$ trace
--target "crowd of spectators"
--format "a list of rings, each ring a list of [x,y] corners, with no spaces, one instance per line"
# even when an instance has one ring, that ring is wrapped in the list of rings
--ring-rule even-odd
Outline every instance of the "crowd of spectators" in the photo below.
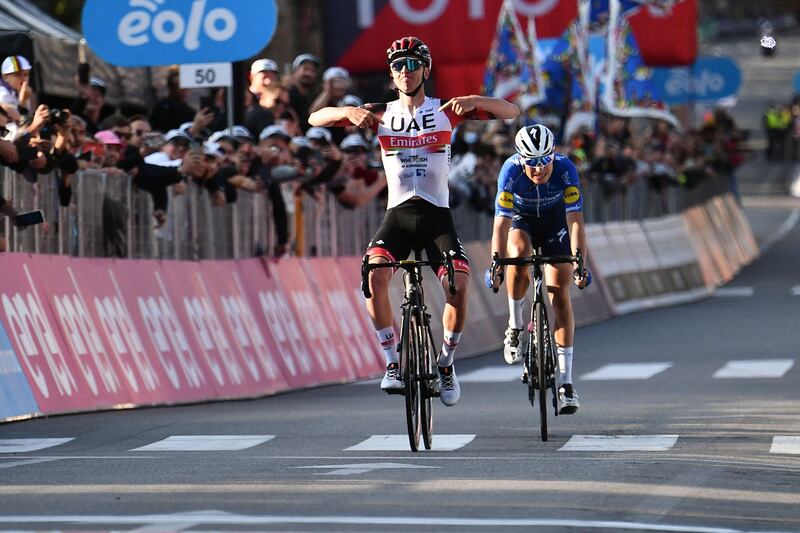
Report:
[[[287,75],[273,59],[259,59],[251,64],[245,113],[239,126],[226,127],[225,91],[216,90],[200,100],[199,110],[189,105],[189,91],[180,88],[178,71],[168,73],[165,94],[148,115],[123,116],[105,101],[106,88],[102,79],[91,77],[79,87],[79,96],[70,109],[31,108],[35,98],[28,85],[31,65],[23,56],[13,56],[3,61],[0,94],[0,163],[21,172],[33,183],[40,174],[55,172],[61,205],[70,205],[72,177],[81,169],[97,169],[109,175],[129,176],[136,187],[152,195],[155,227],[164,226],[169,210],[170,188],[173,196],[185,193],[190,182],[200,186],[215,207],[235,202],[239,194],[266,194],[270,201],[277,243],[271,254],[286,254],[290,236],[286,202],[292,195],[305,195],[319,202],[335,201],[345,208],[356,208],[381,197],[386,185],[377,140],[372,132],[354,127],[310,128],[307,122],[310,113],[325,106],[363,105],[346,70],[336,66],[323,71],[320,60],[309,53],[296,56]],[[645,180],[651,189],[659,192],[671,186],[691,187],[710,176],[729,175],[741,163],[740,134],[725,111],[710,114],[699,131],[677,132],[666,123],[649,121],[644,127],[633,120],[602,116],[595,129],[578,131],[559,148],[575,161],[584,179],[599,184],[605,198],[624,193],[636,180]],[[493,121],[488,123],[468,122],[457,129],[453,142],[453,166],[450,179],[452,206],[468,204],[477,212],[492,215],[498,171],[506,157],[513,153],[513,135],[521,124]],[[11,202],[1,201],[0,211],[6,215],[14,211]]]

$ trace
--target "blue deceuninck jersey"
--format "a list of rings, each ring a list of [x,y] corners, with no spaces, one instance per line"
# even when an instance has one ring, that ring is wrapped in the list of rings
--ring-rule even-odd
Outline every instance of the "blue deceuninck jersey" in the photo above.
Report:
[[[544,222],[556,218],[563,218],[566,212],[578,212],[582,210],[582,197],[579,176],[576,168],[566,155],[555,154],[552,175],[546,184],[536,185],[525,175],[523,163],[519,155],[515,154],[506,160],[500,171],[495,207],[495,216],[510,218],[520,216],[529,219],[540,219]]]

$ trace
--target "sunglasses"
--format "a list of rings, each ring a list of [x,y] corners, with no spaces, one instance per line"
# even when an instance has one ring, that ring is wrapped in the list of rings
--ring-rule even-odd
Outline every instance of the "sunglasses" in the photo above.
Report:
[[[417,70],[422,66],[422,62],[416,59],[410,58],[402,58],[391,63],[391,69],[397,72],[401,72],[404,66],[408,72],[413,72]]]
[[[128,133],[117,131],[111,130],[120,138],[126,140],[130,140],[133,134],[128,132]]]
[[[525,165],[531,167],[542,167],[548,165],[553,159],[553,155],[543,157],[528,159],[523,160]]]

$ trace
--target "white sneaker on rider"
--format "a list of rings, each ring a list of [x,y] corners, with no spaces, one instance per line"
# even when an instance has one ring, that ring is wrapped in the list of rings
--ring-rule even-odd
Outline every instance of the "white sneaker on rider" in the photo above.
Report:
[[[572,384],[563,384],[558,390],[558,402],[559,414],[573,414],[580,408],[579,397]]]
[[[447,406],[452,406],[460,399],[460,385],[457,379],[453,364],[447,367],[438,367],[439,374],[440,394],[440,398],[443,404]]]
[[[522,330],[508,327],[505,332],[504,346],[503,353],[505,362],[510,365],[517,364],[522,360],[523,354],[520,337]]]
[[[385,374],[381,382],[381,389],[387,392],[394,391],[399,391],[403,389],[404,385],[400,375],[400,371],[398,363],[390,363],[387,367]]]

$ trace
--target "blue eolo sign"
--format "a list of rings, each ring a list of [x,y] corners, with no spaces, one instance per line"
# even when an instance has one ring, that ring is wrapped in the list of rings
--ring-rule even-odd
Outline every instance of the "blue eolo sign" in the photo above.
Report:
[[[741,72],[736,64],[732,59],[725,57],[711,57],[707,56],[698,58],[694,64],[688,67],[668,68],[654,68],[653,82],[660,94],[661,99],[670,104],[682,104],[690,102],[712,102],[735,95],[738,91],[742,81]]]
[[[132,67],[211,62],[229,62],[247,58],[257,53],[271,41],[277,25],[277,8],[275,0],[86,0],[82,20],[84,36],[94,52],[106,61],[117,66]]]

